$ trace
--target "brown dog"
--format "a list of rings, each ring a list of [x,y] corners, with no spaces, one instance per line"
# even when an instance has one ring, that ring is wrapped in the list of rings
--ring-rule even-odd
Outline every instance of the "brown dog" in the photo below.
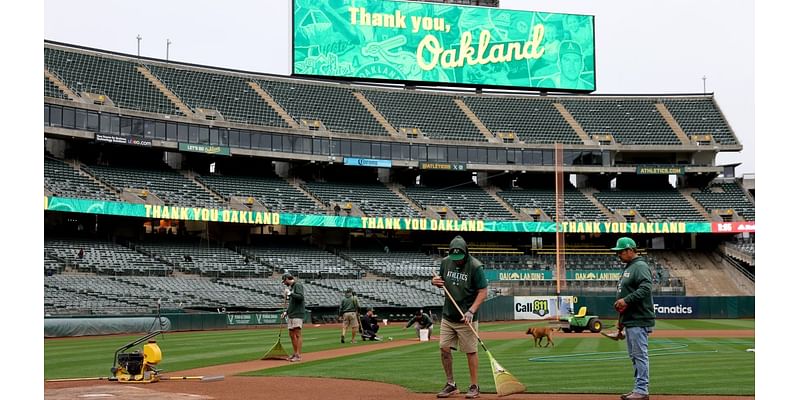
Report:
[[[544,347],[551,345],[554,347],[554,343],[551,337],[554,331],[554,329],[550,327],[530,327],[525,334],[532,335],[536,347],[542,347],[541,342],[546,336],[547,342]]]

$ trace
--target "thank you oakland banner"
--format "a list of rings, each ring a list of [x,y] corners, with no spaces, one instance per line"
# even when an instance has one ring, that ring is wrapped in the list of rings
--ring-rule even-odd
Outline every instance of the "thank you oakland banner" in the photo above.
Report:
[[[337,77],[348,79],[405,81],[456,85],[537,88],[589,92],[595,90],[595,63],[594,16],[510,10],[506,9],[416,2],[365,0],[294,0],[293,15],[293,75]]]
[[[479,220],[462,220],[401,217],[368,217],[281,213],[265,211],[239,210],[224,208],[191,207],[130,203],[121,202],[44,196],[44,209],[48,211],[96,214],[158,219],[264,225],[304,226],[356,229],[435,231],[460,232],[512,232],[553,233],[560,231],[567,233],[656,234],[706,233],[731,233],[731,231],[712,230],[712,223],[700,222],[582,222],[572,221],[558,224],[551,222]],[[755,232],[755,222],[751,221],[738,224],[747,227],[749,232]]]

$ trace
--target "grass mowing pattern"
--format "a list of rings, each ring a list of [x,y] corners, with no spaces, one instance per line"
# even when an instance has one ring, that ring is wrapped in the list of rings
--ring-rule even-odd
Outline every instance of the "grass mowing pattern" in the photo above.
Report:
[[[529,393],[624,393],[631,388],[633,370],[625,352],[625,344],[598,337],[572,337],[568,334],[558,333],[555,340],[557,348],[533,348],[530,338],[509,340],[487,340],[487,345],[499,362],[527,386]],[[754,354],[744,351],[754,345],[754,338],[706,338],[668,339],[653,338],[651,348],[686,345],[684,353],[659,356],[656,351],[651,359],[651,392],[655,394],[685,394],[754,395]],[[430,342],[333,359],[299,363],[251,374],[281,376],[314,376],[369,380],[397,384],[415,391],[430,392],[438,391],[444,383],[437,342]],[[162,350],[164,361],[158,366],[166,372],[259,359],[277,340],[277,328],[200,332],[177,332],[155,337]],[[45,379],[108,376],[116,349],[143,335],[45,339]],[[340,328],[307,326],[304,330],[304,353],[340,348],[344,346],[362,346],[374,343],[358,341],[356,345],[339,343]],[[658,320],[655,329],[754,329],[754,320]],[[483,323],[480,329],[484,332],[523,332],[531,325],[542,325],[530,322],[499,323]],[[480,384],[484,392],[495,391],[488,360],[480,349]],[[465,356],[455,352],[454,367],[457,382],[464,390],[469,382]],[[403,330],[401,325],[382,327],[380,334],[386,338],[392,335],[396,340],[415,336],[414,329]],[[563,362],[530,362],[531,357],[577,355]],[[621,351],[611,360],[593,360],[579,355]],[[291,343],[284,329],[281,341],[285,348],[291,349]]]
[[[633,370],[623,342],[616,342],[601,338],[565,338],[557,341],[557,348],[533,348],[529,340],[518,339],[501,341],[489,340],[487,346],[502,365],[527,387],[529,393],[622,393],[628,391],[632,385]],[[754,354],[745,351],[754,344],[753,339],[690,339],[652,340],[651,349],[674,349],[651,357],[651,394],[680,394],[755,395]],[[444,383],[444,375],[441,367],[437,342],[432,342],[334,359],[289,365],[246,374],[253,376],[305,376],[367,380],[397,384],[418,392],[437,392]],[[479,383],[483,392],[494,392],[494,385],[487,357],[481,349]],[[465,356],[461,353],[454,353],[454,370],[457,383],[465,389],[469,382]],[[576,355],[586,356],[566,357],[558,362],[532,362],[530,358],[539,356]],[[592,356],[606,352],[614,352],[615,359],[592,360]]]
[[[275,328],[197,332],[174,332],[154,337],[161,349],[163,361],[158,366],[164,373],[222,364],[258,360],[277,340],[278,330]],[[86,337],[59,339],[49,339],[44,341],[44,357],[45,379],[109,376],[114,359],[114,352],[119,348],[139,338],[144,334],[106,337]],[[339,341],[341,328],[306,326],[303,333],[303,353],[308,353],[344,347]],[[400,327],[389,326],[379,332],[384,337],[392,336],[397,339],[414,337],[416,332],[412,329],[404,330]],[[292,346],[285,327],[281,336],[281,343],[290,354]],[[377,342],[362,341],[358,334],[356,346],[370,345]],[[140,344],[128,350],[127,352],[142,348]],[[350,335],[348,331],[346,338],[349,347]]]

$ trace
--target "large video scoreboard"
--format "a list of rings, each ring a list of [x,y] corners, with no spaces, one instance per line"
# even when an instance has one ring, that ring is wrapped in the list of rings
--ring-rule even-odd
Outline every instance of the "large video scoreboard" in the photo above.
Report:
[[[293,0],[293,48],[292,75],[374,81],[400,81],[423,84],[586,92],[594,91],[596,86],[594,31],[594,16],[510,10],[495,8],[387,0]]]

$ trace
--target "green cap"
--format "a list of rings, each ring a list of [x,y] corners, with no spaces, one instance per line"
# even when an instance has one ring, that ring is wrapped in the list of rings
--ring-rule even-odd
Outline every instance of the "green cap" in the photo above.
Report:
[[[449,251],[449,257],[450,259],[455,261],[459,261],[465,258],[465,254],[466,255],[464,250],[460,248],[451,248]]]
[[[286,281],[288,279],[292,279],[293,277],[293,275],[289,272],[285,272],[282,276],[282,281]]]
[[[610,249],[614,251],[619,251],[629,249],[635,249],[637,248],[636,244],[634,240],[628,237],[622,237],[617,240],[615,248]]]

